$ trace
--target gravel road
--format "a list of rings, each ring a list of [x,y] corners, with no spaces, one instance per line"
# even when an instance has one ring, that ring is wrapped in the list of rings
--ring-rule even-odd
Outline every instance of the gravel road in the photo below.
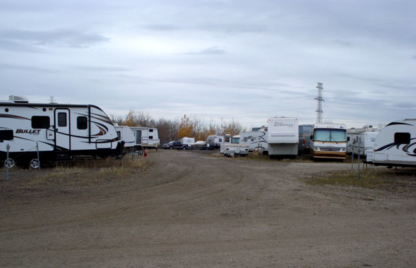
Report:
[[[149,155],[148,160],[155,163],[150,169],[131,178],[116,180],[92,186],[37,193],[17,198],[1,198],[0,203],[0,267],[245,267],[416,267],[416,196],[349,187],[325,186],[313,186],[306,184],[303,178],[315,173],[336,170],[348,170],[351,166],[340,163],[295,163],[279,161],[259,161],[209,156],[210,152],[160,150]]]

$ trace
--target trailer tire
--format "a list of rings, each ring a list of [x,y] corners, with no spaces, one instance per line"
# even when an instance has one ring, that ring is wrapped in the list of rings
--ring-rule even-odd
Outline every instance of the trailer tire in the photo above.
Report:
[[[5,167],[12,168],[16,165],[16,161],[15,163],[14,159],[10,158],[6,159],[5,158],[4,165]]]
[[[38,158],[34,158],[30,160],[29,164],[29,168],[32,169],[38,169],[39,167],[39,163],[40,165]]]

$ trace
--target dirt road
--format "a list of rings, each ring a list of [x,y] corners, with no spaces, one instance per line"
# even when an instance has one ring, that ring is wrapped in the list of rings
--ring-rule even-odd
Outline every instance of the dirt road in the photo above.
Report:
[[[254,267],[416,267],[416,195],[405,196],[388,192],[346,187],[306,185],[302,178],[313,173],[350,168],[349,164],[331,163],[292,163],[276,161],[258,161],[211,157],[205,153],[188,151],[160,151],[150,154],[149,159],[155,163],[149,170],[134,177],[92,186],[37,193],[18,198],[0,199],[0,267]]]

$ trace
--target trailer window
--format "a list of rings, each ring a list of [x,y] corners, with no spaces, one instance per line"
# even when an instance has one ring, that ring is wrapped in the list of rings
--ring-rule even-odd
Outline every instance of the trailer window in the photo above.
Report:
[[[153,136],[149,136],[149,139],[153,139]]]
[[[409,144],[411,139],[410,133],[395,133],[394,136],[394,142],[397,144]]]
[[[13,130],[0,130],[0,142],[4,141],[5,140],[13,140]]]
[[[50,125],[50,118],[47,116],[33,116],[31,121],[32,127],[33,128],[41,128],[48,129]]]
[[[153,129],[149,129],[149,132],[153,132]]]
[[[66,127],[67,125],[67,114],[65,113],[58,113],[58,127]]]
[[[81,116],[77,118],[77,128],[81,130],[83,129],[87,129],[88,126],[87,121],[88,123],[87,117],[83,116]]]

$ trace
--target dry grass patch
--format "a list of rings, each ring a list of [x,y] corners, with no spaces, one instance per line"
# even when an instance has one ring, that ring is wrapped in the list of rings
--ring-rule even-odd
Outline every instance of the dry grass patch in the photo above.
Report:
[[[313,185],[336,185],[349,186],[373,189],[380,189],[397,192],[416,192],[416,169],[412,168],[400,168],[396,169],[378,168],[368,168],[361,171],[359,180],[358,177],[357,170],[352,171],[340,171],[328,172],[314,175],[307,179],[307,183]]]
[[[142,158],[136,158],[132,159],[127,157],[122,160],[110,158],[103,160],[91,160],[77,161],[65,163],[60,163],[52,168],[42,168],[40,171],[34,170],[14,169],[10,171],[11,177],[9,181],[1,180],[1,186],[8,188],[34,190],[45,188],[57,188],[69,186],[92,186],[106,181],[115,180],[128,179],[139,172],[143,172],[153,164],[153,163]]]

